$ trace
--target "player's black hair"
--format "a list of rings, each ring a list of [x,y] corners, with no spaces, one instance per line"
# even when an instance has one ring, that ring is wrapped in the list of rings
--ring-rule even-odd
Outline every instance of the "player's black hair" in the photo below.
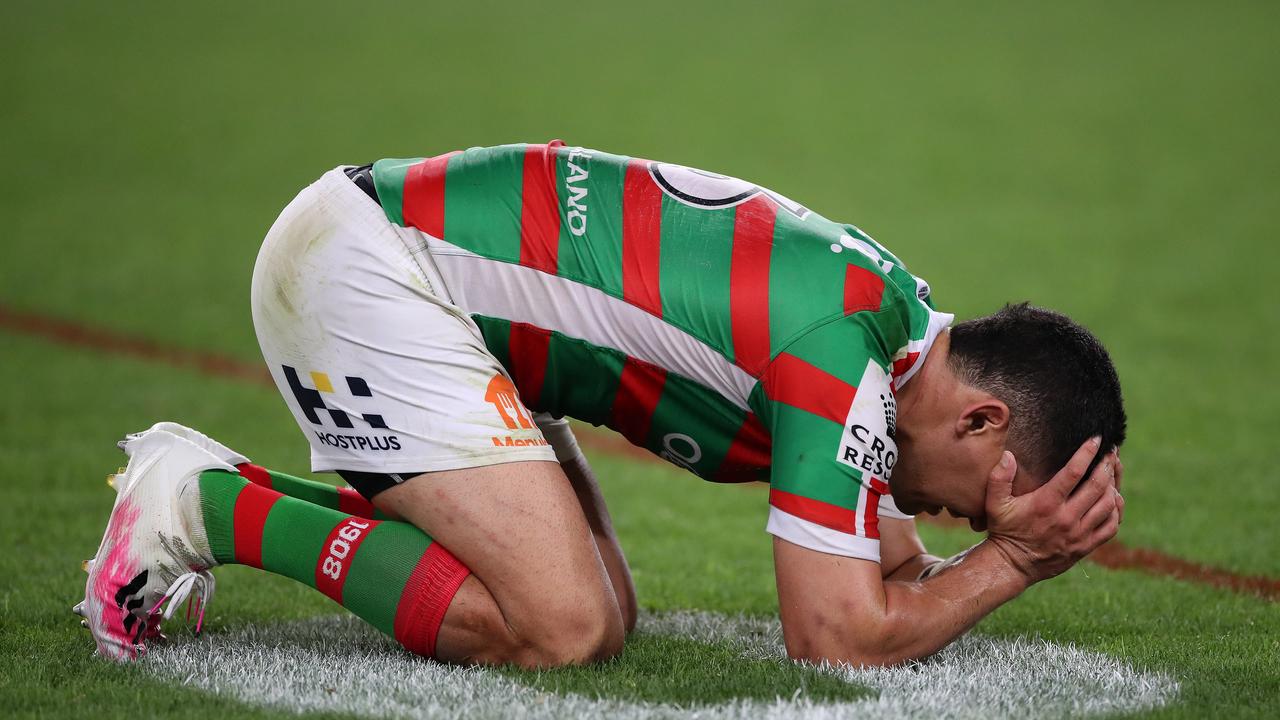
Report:
[[[958,323],[951,328],[948,364],[963,382],[992,394],[1008,406],[1011,414],[1007,445],[1021,464],[1043,483],[1054,475],[1089,436],[1102,435],[1102,448],[1089,470],[1111,449],[1119,447],[1125,439],[1126,419],[1118,376],[1108,352],[1093,334],[1064,315],[1024,303],[1007,305],[995,314]]]

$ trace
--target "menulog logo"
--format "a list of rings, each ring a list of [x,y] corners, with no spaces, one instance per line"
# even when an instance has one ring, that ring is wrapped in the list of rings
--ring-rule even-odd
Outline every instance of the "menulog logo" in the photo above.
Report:
[[[492,436],[491,440],[495,446],[503,447],[544,446],[549,444],[537,429],[528,411],[521,401],[516,388],[509,378],[498,372],[488,383],[484,397],[485,401],[492,404],[507,429],[522,435],[536,435],[536,437],[521,437],[511,434],[504,436]]]

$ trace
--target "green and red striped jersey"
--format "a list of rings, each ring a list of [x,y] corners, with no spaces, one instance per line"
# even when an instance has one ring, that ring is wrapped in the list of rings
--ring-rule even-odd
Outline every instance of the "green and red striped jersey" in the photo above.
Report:
[[[836,223],[768,189],[741,180],[685,167],[555,143],[474,148],[429,158],[379,160],[373,170],[378,195],[390,222],[420,230],[454,302],[475,320],[491,353],[503,364],[528,407],[614,428],[632,442],[709,480],[732,482],[766,480],[771,484],[769,532],[816,551],[879,560],[877,518],[902,517],[892,505],[888,483],[896,458],[894,393],[922,363],[921,358],[953,317],[933,310],[928,284],[909,273],[900,260],[853,225]]]

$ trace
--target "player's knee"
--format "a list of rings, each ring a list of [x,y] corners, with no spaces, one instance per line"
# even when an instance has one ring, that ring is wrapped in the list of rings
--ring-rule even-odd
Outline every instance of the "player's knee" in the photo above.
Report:
[[[626,632],[625,620],[614,601],[602,606],[597,613],[593,614],[591,621],[585,631],[584,650],[588,651],[589,661],[596,662],[608,660],[618,656],[622,653]]]
[[[443,661],[489,665],[514,664],[529,668],[545,668],[587,664],[606,660],[621,654],[625,631],[623,618],[612,598],[604,597],[597,602],[585,601],[579,597],[549,606],[500,609],[488,594],[463,593],[451,604],[438,636],[435,657]]]
[[[516,628],[516,634],[523,647],[518,664],[528,667],[557,667],[565,665],[584,665],[609,659],[620,654],[626,633],[618,606],[611,593],[588,597],[578,593],[568,593],[556,601],[522,609]]]
[[[586,664],[608,660],[621,654],[625,635],[623,619],[615,603],[602,600],[598,603],[564,604],[559,607],[544,609],[537,627],[526,636],[527,650],[520,663],[527,666],[550,667]]]

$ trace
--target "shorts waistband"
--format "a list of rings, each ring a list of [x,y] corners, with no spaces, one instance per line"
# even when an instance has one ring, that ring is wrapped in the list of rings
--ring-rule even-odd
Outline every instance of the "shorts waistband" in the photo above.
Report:
[[[344,168],[344,172],[353,183],[376,203],[381,204],[376,189],[372,173],[372,164],[367,164],[362,166]]]

